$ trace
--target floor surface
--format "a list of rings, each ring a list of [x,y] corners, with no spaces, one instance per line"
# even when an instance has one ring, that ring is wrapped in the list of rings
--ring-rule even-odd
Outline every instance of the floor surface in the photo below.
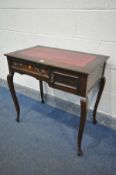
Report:
[[[76,151],[76,143],[77,133],[79,122],[79,117],[73,115],[61,110],[51,107],[46,104],[42,104],[38,101],[31,98],[18,93],[17,94],[21,108],[20,123],[15,122],[16,114],[12,100],[9,92],[7,88],[0,87],[0,175],[110,175],[116,175],[116,131],[98,124],[94,125],[89,121],[87,121],[83,139],[82,146],[84,153],[84,157],[78,157]]]

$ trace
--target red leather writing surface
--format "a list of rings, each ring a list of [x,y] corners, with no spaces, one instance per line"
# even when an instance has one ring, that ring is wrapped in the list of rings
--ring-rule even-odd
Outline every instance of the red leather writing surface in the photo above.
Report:
[[[59,64],[65,64],[70,66],[71,65],[73,66],[84,67],[89,63],[95,60],[96,58],[96,56],[89,54],[82,53],[78,52],[75,52],[63,50],[53,48],[41,47],[34,47],[36,48],[31,48],[20,52],[21,55],[22,53],[22,55],[27,57],[31,57],[37,60],[40,59],[44,60],[45,63],[45,61],[49,62],[47,61],[55,62]]]

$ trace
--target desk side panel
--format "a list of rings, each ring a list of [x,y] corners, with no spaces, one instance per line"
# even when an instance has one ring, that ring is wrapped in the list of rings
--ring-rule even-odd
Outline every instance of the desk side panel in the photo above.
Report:
[[[102,63],[96,67],[96,69],[88,76],[87,85],[87,92],[89,92],[92,88],[103,76],[105,67],[105,63],[104,62]]]

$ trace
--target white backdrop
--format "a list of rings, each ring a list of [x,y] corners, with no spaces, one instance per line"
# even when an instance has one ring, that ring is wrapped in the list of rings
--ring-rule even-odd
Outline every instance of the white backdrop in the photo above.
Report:
[[[110,56],[105,73],[107,80],[104,92],[98,110],[104,113],[112,115],[114,117],[116,117],[116,55],[116,0],[50,0],[9,0],[0,0],[0,78],[6,79],[8,72],[7,64],[6,59],[3,55],[4,53],[36,45],[44,45],[74,50],[108,55]],[[39,88],[38,81],[33,78],[27,76],[23,76],[16,74],[14,80],[16,83],[38,90]],[[79,98],[76,96],[52,89],[45,84],[45,89],[49,94],[57,96],[72,102],[79,103]],[[95,90],[89,95],[90,103],[91,108],[96,91]]]

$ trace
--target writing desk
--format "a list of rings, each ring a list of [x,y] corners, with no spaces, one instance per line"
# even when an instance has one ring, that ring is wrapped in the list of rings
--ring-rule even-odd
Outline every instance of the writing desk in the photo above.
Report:
[[[85,124],[88,108],[88,93],[98,81],[99,83],[99,89],[93,112],[93,123],[96,123],[96,111],[101,97],[105,82],[104,72],[106,63],[108,56],[98,55],[79,52],[60,49],[41,46],[37,46],[35,47],[29,48],[5,54],[7,57],[9,69],[9,73],[7,79],[10,91],[13,99],[17,114],[17,118],[16,119],[18,123],[19,121],[20,107],[17,99],[14,87],[13,81],[13,77],[15,72],[22,74],[26,74],[35,77],[40,83],[40,91],[42,102],[44,102],[43,95],[43,81],[47,82],[50,87],[58,89],[77,95],[81,96],[80,103],[81,112],[80,113],[80,120],[77,140],[78,150],[78,155],[82,155],[81,143]]]

